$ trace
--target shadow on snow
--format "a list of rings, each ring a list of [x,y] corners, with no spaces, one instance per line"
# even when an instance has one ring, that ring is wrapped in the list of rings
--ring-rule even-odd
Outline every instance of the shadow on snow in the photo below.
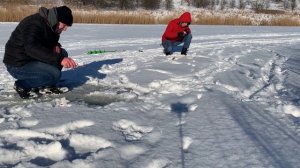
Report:
[[[105,60],[100,61],[92,62],[83,66],[79,66],[78,68],[65,71],[62,72],[62,78],[63,84],[68,86],[71,90],[72,89],[76,87],[81,86],[86,83],[89,79],[89,77],[94,78],[100,79],[104,79],[106,76],[106,74],[102,73],[99,72],[103,65],[110,65],[119,63],[123,61],[122,57],[117,59],[113,59]]]
[[[171,112],[177,114],[179,121],[179,133],[181,152],[180,150],[181,158],[181,164],[182,168],[185,168],[185,157],[183,147],[183,139],[184,135],[183,134],[182,121],[182,117],[183,113],[187,113],[188,111],[188,106],[189,105],[185,104],[178,102],[179,103],[175,103],[171,104]]]

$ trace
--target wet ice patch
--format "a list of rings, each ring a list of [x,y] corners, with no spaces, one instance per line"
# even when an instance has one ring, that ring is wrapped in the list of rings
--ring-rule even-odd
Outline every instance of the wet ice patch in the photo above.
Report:
[[[102,80],[101,85],[97,83],[97,84],[94,85],[90,84],[85,84],[81,87],[75,89],[70,92],[66,93],[66,99],[73,103],[71,105],[68,101],[64,103],[66,101],[58,101],[63,103],[62,107],[63,106],[67,106],[80,103],[83,103],[87,105],[105,106],[115,102],[126,101],[131,101],[137,98],[138,98],[139,93],[132,89],[134,88],[124,86],[109,82],[107,84],[103,81]],[[62,103],[58,103],[56,104],[60,104]]]
[[[70,142],[70,146],[74,147],[77,153],[94,152],[98,151],[96,150],[107,148],[112,146],[114,145],[110,142],[100,137],[87,135],[77,134],[72,134],[69,138]]]
[[[118,121],[113,123],[113,127],[112,127],[114,130],[122,132],[122,133],[126,140],[131,141],[140,140],[145,134],[149,133],[154,129],[151,127],[140,126],[133,122],[128,120],[122,119]]]
[[[120,91],[112,92],[114,91],[109,92],[107,91],[103,92],[97,91],[90,93],[84,97],[84,102],[90,105],[94,105],[105,106],[112,103],[117,102],[124,101],[128,101],[137,98],[137,96],[136,94],[131,92],[128,90],[118,90]]]

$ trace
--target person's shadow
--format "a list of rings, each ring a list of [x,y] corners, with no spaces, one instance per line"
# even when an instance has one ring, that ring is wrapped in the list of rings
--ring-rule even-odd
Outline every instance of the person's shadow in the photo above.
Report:
[[[183,142],[184,144],[183,139],[184,137],[183,132],[182,121],[182,117],[183,113],[187,113],[189,111],[188,109],[188,105],[183,103],[178,102],[176,103],[172,103],[171,106],[171,112],[177,114],[179,121],[179,134],[181,149],[181,162],[182,168],[185,168],[185,157],[183,149]]]
[[[61,84],[62,85],[69,87],[71,89],[82,85],[86,83],[89,79],[90,78],[104,79],[106,76],[106,74],[99,72],[103,65],[110,65],[122,62],[124,60],[121,58],[117,58],[119,59],[111,59],[98,61],[92,62],[88,64],[81,66],[77,67],[77,68],[64,71],[62,71]]]

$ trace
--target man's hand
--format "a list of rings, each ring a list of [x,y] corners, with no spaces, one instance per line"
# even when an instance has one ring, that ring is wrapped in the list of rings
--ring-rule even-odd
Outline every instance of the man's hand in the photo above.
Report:
[[[76,68],[77,67],[77,63],[71,58],[68,57],[64,57],[62,61],[61,60],[61,65],[65,68]]]

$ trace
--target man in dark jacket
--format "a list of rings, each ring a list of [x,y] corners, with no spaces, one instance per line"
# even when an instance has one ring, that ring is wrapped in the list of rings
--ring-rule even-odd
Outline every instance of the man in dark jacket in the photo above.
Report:
[[[76,65],[75,61],[67,56],[67,52],[62,48],[60,43],[58,42],[62,31],[66,31],[69,26],[72,26],[73,20],[72,11],[66,6],[61,6],[48,9],[41,7],[38,12],[25,18],[20,22],[12,33],[5,47],[5,53],[3,62],[5,63],[8,71],[16,80],[14,87],[19,94],[21,98],[32,98],[37,97],[40,93],[41,89],[46,89],[47,93],[54,93],[58,94],[63,91],[56,87],[56,86],[59,81],[61,76],[61,70],[63,67],[68,68],[75,68]]]
[[[192,36],[189,26],[191,23],[192,19],[191,18],[191,14],[188,12],[184,12],[180,17],[169,22],[169,23],[163,35],[162,36],[162,46],[164,47],[164,51],[165,55],[170,55],[174,52],[174,48],[179,45],[183,43],[183,46],[181,52],[182,55],[187,55],[187,52],[191,42]]]

